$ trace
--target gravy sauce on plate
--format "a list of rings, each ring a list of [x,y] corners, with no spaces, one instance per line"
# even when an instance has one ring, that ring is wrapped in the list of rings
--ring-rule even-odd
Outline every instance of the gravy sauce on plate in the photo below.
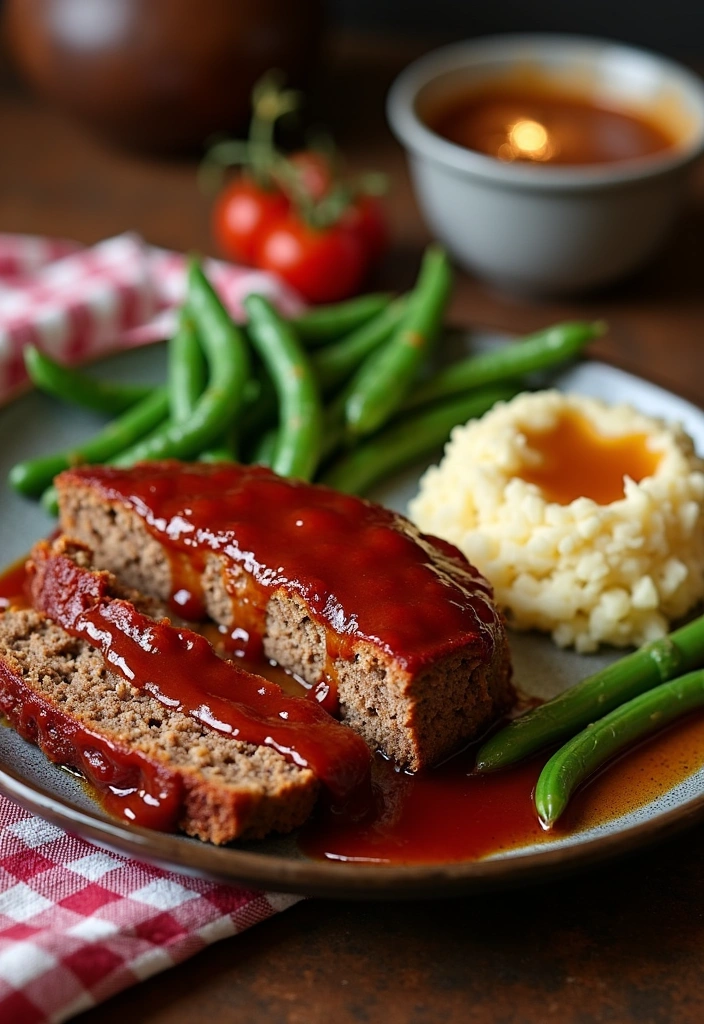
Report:
[[[651,739],[611,763],[576,794],[558,825],[550,833],[541,829],[533,803],[533,791],[539,775],[552,750],[533,757],[506,770],[482,775],[472,774],[474,749],[467,750],[434,769],[412,776],[397,771],[391,764],[376,757],[373,772],[375,803],[369,815],[361,820],[321,811],[303,830],[300,846],[310,856],[339,861],[367,863],[446,863],[480,859],[500,852],[550,842],[605,823],[645,805],[668,791],[704,765],[704,715],[694,715]]]

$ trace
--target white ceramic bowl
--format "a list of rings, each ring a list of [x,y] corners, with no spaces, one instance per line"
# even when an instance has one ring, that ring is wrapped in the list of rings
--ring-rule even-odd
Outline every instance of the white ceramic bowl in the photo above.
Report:
[[[611,282],[637,267],[655,251],[674,219],[682,198],[685,174],[704,149],[704,83],[697,76],[663,57],[629,47],[586,37],[555,35],[507,35],[482,38],[436,50],[407,67],[391,87],[387,110],[392,129],[408,151],[412,176],[421,208],[433,233],[446,245],[461,265],[505,289],[534,296],[582,291]],[[536,70],[542,76],[586,88],[594,98],[628,111],[661,112],[676,128],[677,144],[652,156],[600,165],[571,166],[504,162],[453,143],[435,133],[423,122],[424,113],[473,85],[501,77],[518,66]]]

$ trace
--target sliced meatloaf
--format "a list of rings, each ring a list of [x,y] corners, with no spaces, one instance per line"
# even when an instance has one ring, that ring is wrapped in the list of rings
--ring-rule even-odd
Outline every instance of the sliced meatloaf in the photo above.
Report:
[[[274,684],[219,659],[205,639],[160,617],[157,603],[121,586],[109,572],[92,570],[88,549],[64,538],[36,545],[27,567],[28,592],[33,608],[11,607],[0,615],[0,710],[21,735],[40,746],[50,759],[79,769],[97,787],[107,808],[134,822],[164,829],[180,828],[194,836],[216,843],[292,830],[309,816],[322,782],[339,797],[366,781],[370,756],[364,742],[309,700],[287,696]]]
[[[437,761],[479,734],[514,701],[508,648],[502,620],[494,606],[490,586],[453,545],[422,535],[405,518],[379,506],[320,487],[280,478],[260,467],[166,463],[143,464],[127,470],[105,467],[78,467],[57,477],[62,530],[91,546],[96,562],[130,585],[168,602],[189,618],[207,614],[230,632],[235,653],[262,654],[317,688],[319,698],[335,690],[342,720],[401,766],[416,770]]]
[[[259,838],[272,831],[287,832],[302,823],[312,810],[319,787],[312,771],[292,764],[275,750],[226,738],[178,711],[171,710],[108,669],[100,652],[70,635],[38,611],[9,609],[0,615],[0,711],[24,738],[38,745],[51,760],[80,770],[101,794],[108,809],[130,820],[168,830],[178,828],[205,841],[222,844],[238,838]],[[117,799],[114,790],[133,793],[133,800]]]

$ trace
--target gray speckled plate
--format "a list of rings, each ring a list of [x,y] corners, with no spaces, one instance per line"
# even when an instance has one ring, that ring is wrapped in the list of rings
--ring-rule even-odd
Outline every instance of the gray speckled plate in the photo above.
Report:
[[[296,847],[295,837],[217,848],[180,836],[162,834],[124,824],[105,815],[76,779],[48,762],[41,753],[6,727],[0,727],[0,790],[33,811],[101,845],[188,872],[287,891],[333,896],[382,897],[432,896],[521,881],[599,861],[669,834],[704,816],[704,768],[647,805],[608,822],[546,843],[490,856],[482,860],[449,864],[385,866],[315,861],[305,858]],[[33,392],[0,411],[0,478],[4,481],[10,466],[20,458],[73,443],[96,429],[98,418],[62,406]],[[555,381],[559,388],[629,403],[650,414],[681,421],[704,453],[704,413],[688,402],[656,386],[602,363],[586,362],[564,371]],[[548,698],[595,671],[612,656],[581,656],[557,650],[545,637],[520,634],[511,640],[517,682],[525,692]],[[54,525],[38,506],[14,496],[3,482],[0,486],[0,564],[8,564],[23,555],[37,538],[47,534]],[[160,346],[105,361],[100,370],[114,377],[151,380],[163,379],[164,353]],[[419,466],[387,482],[372,497],[403,512],[424,466]],[[481,342],[490,346],[497,340],[486,336]]]

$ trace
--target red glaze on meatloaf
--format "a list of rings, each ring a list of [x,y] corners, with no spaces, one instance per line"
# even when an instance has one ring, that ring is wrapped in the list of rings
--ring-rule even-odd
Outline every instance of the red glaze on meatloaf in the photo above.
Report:
[[[452,544],[423,535],[400,514],[327,488],[281,478],[261,467],[164,462],[139,465],[133,468],[79,467],[57,477],[63,531],[91,547],[97,564],[113,571],[123,582],[169,602],[185,617],[199,618],[207,614],[230,631],[233,647],[250,657],[263,653],[308,682],[321,700],[332,691],[338,696],[341,719],[404,767],[416,769],[440,759],[480,733],[513,702],[508,650],[502,620],[493,603],[491,586]]]

